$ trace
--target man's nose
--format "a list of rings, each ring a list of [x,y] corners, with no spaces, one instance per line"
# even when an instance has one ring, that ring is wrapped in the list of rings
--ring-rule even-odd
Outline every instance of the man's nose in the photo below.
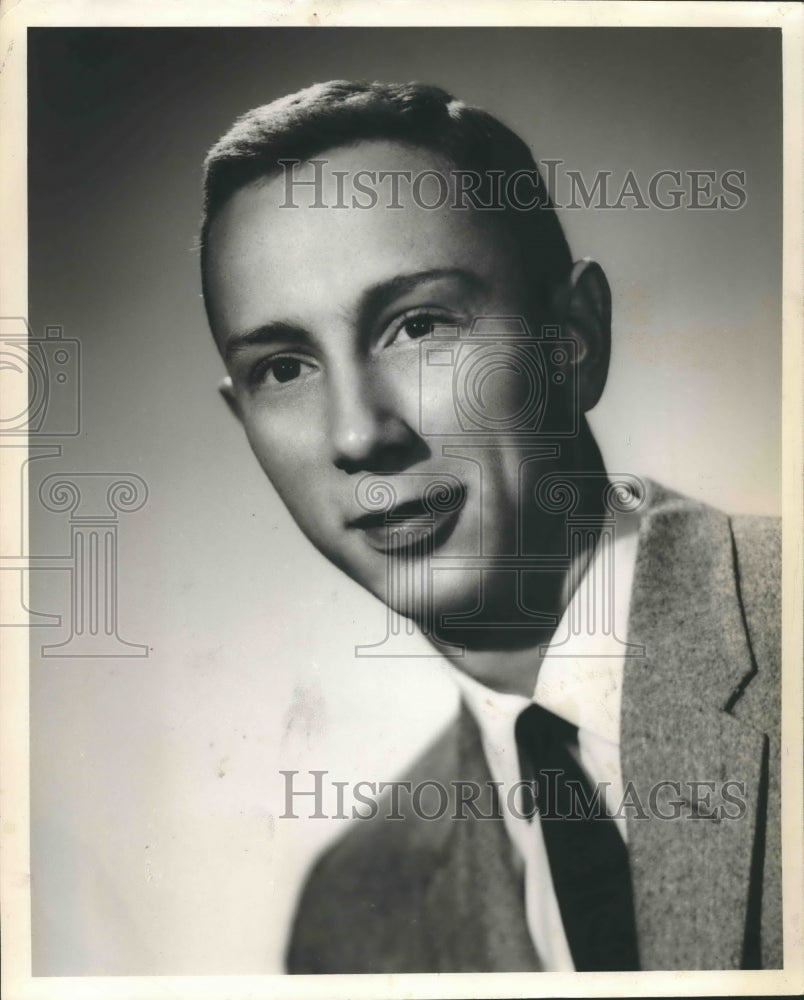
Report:
[[[333,462],[339,468],[347,472],[373,471],[394,472],[403,470],[423,456],[428,450],[420,436],[399,411],[388,393],[373,381],[369,373],[356,364],[331,373],[329,402],[330,435]]]

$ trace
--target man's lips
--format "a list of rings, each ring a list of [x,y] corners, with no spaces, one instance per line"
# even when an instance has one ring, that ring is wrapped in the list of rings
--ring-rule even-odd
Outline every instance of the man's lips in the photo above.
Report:
[[[351,521],[348,526],[364,530],[414,522],[423,522],[432,523],[433,513],[420,499],[414,499],[397,504],[386,510],[365,513]]]
[[[386,510],[366,513],[349,522],[348,527],[360,531],[370,546],[380,552],[400,552],[425,546],[434,548],[446,541],[456,524],[465,500],[465,494],[457,495],[455,505],[445,510],[434,510],[418,498],[398,503]]]

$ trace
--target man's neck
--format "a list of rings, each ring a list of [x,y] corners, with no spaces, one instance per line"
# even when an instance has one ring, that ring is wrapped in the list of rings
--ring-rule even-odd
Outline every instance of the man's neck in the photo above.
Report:
[[[577,585],[583,577],[595,551],[597,538],[595,534],[575,556],[569,569],[551,574],[551,580],[543,580],[535,606],[541,614],[552,616],[556,624],[516,630],[504,627],[496,629],[491,624],[485,629],[462,630],[453,628],[440,630],[432,637],[435,641],[462,647],[462,655],[447,655],[448,659],[458,668],[479,682],[498,691],[532,697],[541,661],[541,651],[548,645]]]
[[[535,463],[528,465],[529,478],[522,484],[523,497],[532,497],[528,536],[520,540],[520,551],[527,553],[522,568],[494,576],[486,574],[482,590],[483,608],[473,613],[472,628],[433,626],[433,644],[462,647],[463,655],[447,657],[469,676],[499,691],[533,696],[542,653],[551,641],[562,616],[595,553],[601,527],[610,514],[606,500],[609,481],[598,445],[584,420],[579,437],[563,445],[566,466],[549,471]],[[532,555],[547,557],[555,567],[530,571],[526,559]],[[583,522],[583,530],[570,532],[571,522]]]

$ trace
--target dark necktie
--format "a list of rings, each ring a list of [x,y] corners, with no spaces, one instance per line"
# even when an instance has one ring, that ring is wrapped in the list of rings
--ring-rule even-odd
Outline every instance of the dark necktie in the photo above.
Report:
[[[563,923],[576,971],[630,971],[639,969],[630,872],[626,847],[612,819],[608,817],[601,801],[595,806],[590,783],[577,761],[577,728],[534,703],[523,711],[517,719],[515,733],[523,780],[534,783],[536,802],[530,804],[538,810],[554,885]]]

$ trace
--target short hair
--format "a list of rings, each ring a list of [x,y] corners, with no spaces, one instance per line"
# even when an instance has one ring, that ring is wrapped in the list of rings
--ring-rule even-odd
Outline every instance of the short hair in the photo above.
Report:
[[[209,232],[217,213],[236,192],[262,178],[281,173],[281,160],[306,161],[324,151],[369,140],[386,139],[433,151],[458,169],[475,171],[484,178],[528,170],[535,183],[532,209],[503,204],[500,210],[509,225],[523,266],[529,300],[548,308],[554,291],[568,276],[573,265],[569,247],[532,153],[520,137],[491,114],[465,104],[441,88],[414,82],[401,84],[336,80],[314,85],[244,113],[211,148],[204,162],[203,209],[200,242],[203,295],[208,308],[205,268]]]

